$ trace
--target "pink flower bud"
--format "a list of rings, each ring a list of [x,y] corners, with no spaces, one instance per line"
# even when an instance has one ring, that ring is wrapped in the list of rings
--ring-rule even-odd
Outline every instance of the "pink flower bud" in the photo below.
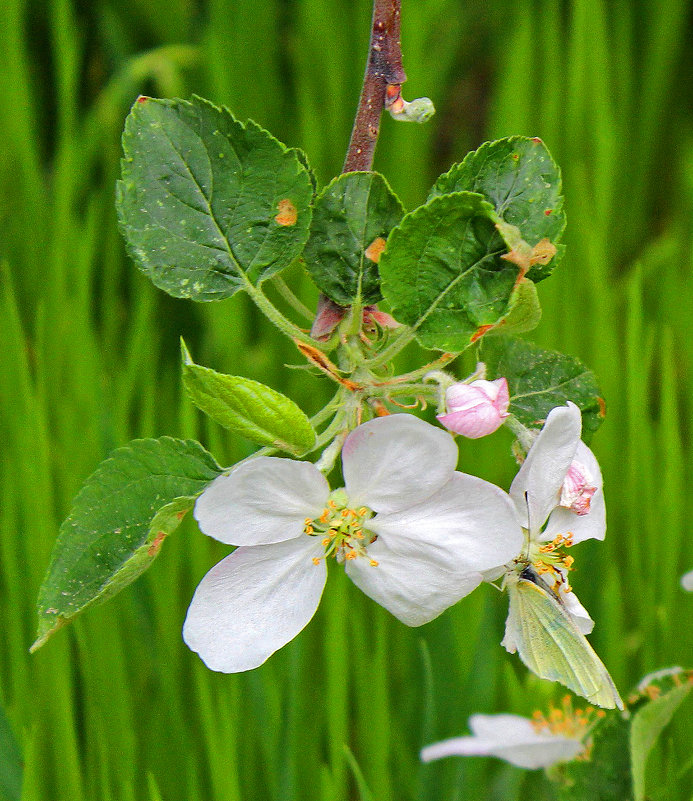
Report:
[[[479,438],[492,433],[500,427],[504,418],[508,417],[509,393],[507,380],[503,377],[494,381],[476,380],[469,384],[460,382],[449,387],[446,392],[447,414],[437,416],[438,420],[451,431],[470,438]]]
[[[593,479],[586,466],[575,459],[571,464],[566,475],[561,491],[559,505],[570,509],[580,516],[588,514],[592,497],[595,493],[597,488],[593,483]]]

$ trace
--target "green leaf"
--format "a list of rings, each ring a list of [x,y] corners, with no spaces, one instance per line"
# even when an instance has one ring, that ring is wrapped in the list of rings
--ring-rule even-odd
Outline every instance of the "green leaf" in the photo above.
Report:
[[[518,274],[518,268],[502,258],[506,247],[492,220],[493,208],[478,194],[455,193],[435,198],[404,217],[400,225],[392,231],[379,265],[383,295],[390,305],[395,319],[413,328],[417,339],[424,347],[452,351],[462,351],[488,328],[499,322],[508,311],[508,305]]]
[[[37,639],[31,649],[37,649],[57,630],[90,605],[102,602],[113,596],[147,569],[158,553],[164,538],[176,528],[197,497],[222,471],[210,454],[196,441],[163,438],[136,440],[117,450],[88,479],[75,499],[70,514],[61,526],[47,574],[39,593],[38,608],[39,622]]]
[[[540,426],[554,407],[565,404],[569,400],[573,402],[582,410],[583,436],[589,437],[602,423],[604,416],[604,405],[594,373],[585,367],[578,359],[553,351],[542,349],[521,339],[509,337],[495,337],[484,340],[481,351],[481,359],[486,363],[488,380],[506,376],[510,391],[510,411],[523,425],[531,427]]]
[[[19,801],[21,794],[23,775],[22,759],[20,750],[4,711],[0,704],[0,801]]]
[[[374,172],[352,172],[338,176],[322,191],[315,203],[310,237],[303,254],[308,271],[321,291],[339,305],[346,306],[356,303],[367,305],[375,303],[381,298],[378,263],[389,233],[401,221],[405,210],[383,176]]]
[[[295,147],[290,149],[290,152],[295,155],[299,162],[306,170],[310,179],[314,197],[317,191],[318,183],[314,172],[309,162],[307,154],[300,148]]]
[[[645,777],[647,760],[658,738],[677,710],[693,688],[691,681],[687,681],[647,703],[634,714],[631,726],[630,749],[633,784],[634,801],[645,801]]]
[[[628,801],[631,797],[631,780],[628,756],[628,721],[618,713],[609,713],[591,732],[592,746],[590,750],[589,760],[578,760],[558,765],[549,771],[549,775],[559,783],[558,796],[561,801]]]
[[[313,447],[316,437],[314,429],[304,412],[289,398],[262,383],[242,377],[226,375],[196,364],[192,360],[185,344],[181,339],[183,363],[183,383],[193,403],[219,424],[262,446],[272,446],[297,456],[303,455]]]
[[[496,326],[488,331],[484,336],[491,336],[495,334],[507,335],[513,333],[521,333],[530,331],[537,327],[540,321],[542,312],[535,283],[523,277],[516,285],[511,295],[506,315],[502,318]]]
[[[514,136],[484,144],[477,150],[469,153],[462,162],[453,166],[449,172],[439,177],[430,194],[429,198],[453,192],[466,191],[479,193],[492,203],[499,219],[510,226],[517,228],[522,239],[532,248],[545,239],[557,246],[566,224],[563,208],[562,185],[560,171],[543,142],[536,138]],[[559,247],[556,256],[545,263],[541,260],[530,265],[528,277],[535,282],[549,276],[565,248]],[[510,227],[503,231],[510,249],[517,246]]]
[[[134,105],[126,122],[123,140],[122,178],[117,187],[117,203],[121,227],[133,259],[154,284],[173,296],[203,301],[222,299],[251,284],[257,284],[290,264],[301,252],[308,237],[313,189],[310,176],[296,152],[287,148],[254,122],[240,123],[226,110],[197,97],[191,102],[140,97]]]

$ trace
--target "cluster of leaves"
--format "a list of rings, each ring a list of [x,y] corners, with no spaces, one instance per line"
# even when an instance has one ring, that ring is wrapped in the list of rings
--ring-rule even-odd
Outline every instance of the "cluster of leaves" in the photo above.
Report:
[[[118,209],[127,244],[140,269],[169,295],[201,301],[218,300],[245,289],[267,311],[260,285],[301,256],[319,289],[339,307],[363,308],[385,298],[395,315],[424,347],[461,352],[483,334],[526,330],[537,325],[540,313],[534,283],[549,275],[562,251],[556,245],[564,227],[559,171],[540,140],[517,137],[482,146],[437,181],[424,205],[407,215],[383,176],[373,172],[351,172],[338,177],[316,195],[316,184],[303,152],[287,148],[253,122],[239,123],[229,112],[197,98],[190,102],[142,98],[135,105],[125,128],[122,179],[118,186]],[[221,468],[199,444],[166,438],[133,442],[113,454],[89,479],[62,528],[40,598],[37,648],[50,634],[88,606],[107,599],[143,572],[157,555],[162,542]],[[290,399],[260,383],[195,365],[183,344],[183,382],[193,402],[214,420],[256,443],[300,457],[315,447],[316,433],[302,410]],[[552,408],[569,398],[582,406],[588,431],[598,427],[601,411],[594,376],[575,360],[503,337],[485,351],[491,373],[507,376],[512,392],[512,411],[525,425],[540,422]]]
[[[614,711],[605,714],[590,735],[589,758],[558,765],[550,770],[549,775],[557,782],[560,801],[612,801],[616,799],[629,799],[633,801],[645,801],[645,778],[648,759],[658,739],[678,709],[693,689],[693,672],[672,668],[645,680],[628,699],[626,713]]]
[[[594,376],[576,360],[509,336],[535,327],[541,317],[535,284],[550,275],[563,252],[559,240],[565,226],[560,173],[541,140],[518,136],[483,145],[438,179],[424,204],[408,214],[382,175],[374,172],[345,172],[319,191],[304,152],[284,145],[252,121],[240,123],[227,111],[197,97],[190,102],[140,97],[128,117],[123,138],[122,180],[118,183],[117,202],[123,234],[136,264],[159,288],[176,297],[202,301],[220,300],[244,290],[317,366],[340,382],[339,391],[352,396],[353,421],[367,415],[379,375],[369,362],[385,366],[377,351],[389,342],[384,334],[370,353],[351,355],[351,370],[358,382],[341,379],[326,354],[345,341],[340,329],[320,342],[307,336],[270,304],[261,285],[298,258],[337,312],[334,320],[357,318],[358,333],[363,310],[384,299],[400,326],[391,336],[389,356],[414,338],[425,348],[457,354],[483,341],[489,377],[505,375],[511,390],[511,411],[523,425],[539,426],[550,410],[570,399],[582,408],[587,432],[596,430],[604,413]],[[58,628],[89,606],[112,596],[149,566],[163,542],[222,467],[197,443],[165,438],[133,442],[117,451],[88,479],[61,530],[39,601],[38,647]],[[263,384],[196,365],[183,344],[183,383],[192,401],[217,422],[271,452],[281,451],[298,458],[330,444],[330,428],[320,435],[295,402]]]

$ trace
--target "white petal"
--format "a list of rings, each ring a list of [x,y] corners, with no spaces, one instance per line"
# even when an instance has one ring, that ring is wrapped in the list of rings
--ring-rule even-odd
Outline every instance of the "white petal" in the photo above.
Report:
[[[449,434],[409,414],[397,414],[376,418],[358,427],[347,437],[342,451],[343,471],[347,493],[351,506],[358,507],[364,505],[380,512],[387,512],[406,508],[422,501],[445,484],[455,470],[458,456],[457,447]]]
[[[317,566],[312,561],[312,556],[319,556],[323,552],[318,540],[306,536],[298,540],[263,546],[239,548],[211,569],[198,585],[188,611],[183,630],[183,637],[187,645],[198,654],[210,669],[227,673],[246,671],[259,666],[273,653],[294,638],[309,622],[317,609],[326,579],[326,566],[323,558]]]
[[[565,592],[560,590],[560,595],[563,605],[569,616],[582,634],[590,634],[594,627],[594,622],[585,608],[579,601],[576,595],[572,592]]]
[[[347,574],[361,590],[408,626],[420,626],[432,620],[478,586],[483,578],[478,572],[454,570],[445,560],[433,560],[425,554],[414,552],[408,554],[392,550],[384,539],[380,538],[368,547],[368,556],[377,561],[375,566],[363,557],[347,561],[345,567]]]
[[[470,718],[469,724],[474,736],[454,738],[424,748],[421,753],[421,758],[425,762],[447,756],[459,755],[466,756],[494,756],[505,760],[519,767],[530,769],[545,768],[562,761],[571,760],[584,750],[582,743],[578,740],[546,732],[537,732],[529,719],[513,715],[501,714],[497,715],[475,715]]]
[[[369,528],[388,542],[389,547],[407,558],[417,556],[424,560],[436,561],[455,571],[486,571],[504,564],[519,554],[524,538],[512,503],[507,493],[494,485],[474,476],[456,472],[440,490],[420,504],[402,511],[376,515],[368,524]]]
[[[280,542],[301,536],[306,517],[315,518],[322,513],[330,492],[329,485],[324,477],[312,463],[273,457],[255,457],[240,464],[227,475],[223,475],[214,480],[198,499],[195,505],[194,515],[204,533],[226,544],[239,545],[260,545]]]
[[[424,502],[404,511],[378,515],[369,522],[369,528],[379,536],[368,548],[368,556],[377,561],[377,566],[370,565],[368,559],[359,558],[346,562],[347,573],[362,590],[408,625],[416,626],[428,622],[474,589],[482,579],[481,572],[508,561],[520,551],[523,538],[512,503],[506,493],[493,485],[475,477],[456,472],[447,484]]]
[[[523,642],[521,627],[521,622],[518,615],[514,614],[510,607],[506,620],[504,632],[504,636],[501,643],[508,653],[513,654],[517,652],[518,643]]]
[[[580,516],[571,510],[563,507],[556,507],[550,515],[544,530],[538,538],[539,541],[551,541],[559,534],[572,534],[572,542],[576,544],[587,539],[603,540],[606,532],[606,511],[603,493],[599,492],[591,499],[590,510],[588,514]]]
[[[537,533],[557,503],[560,491],[566,474],[576,452],[581,432],[581,416],[579,408],[574,404],[569,402],[567,406],[557,407],[551,410],[544,426],[531,447],[525,460],[512,483],[510,493],[522,518],[528,521],[526,526],[533,534]]]
[[[693,570],[684,574],[681,578],[681,585],[685,590],[693,592]]]
[[[573,536],[573,544],[589,539],[604,540],[606,531],[606,509],[603,488],[603,479],[598,461],[590,449],[580,441],[576,449],[575,459],[582,463],[588,470],[596,490],[590,501],[589,513],[580,516],[568,508],[556,507],[549,517],[546,528],[539,539],[543,541],[552,541],[558,533],[566,535],[569,531]]]

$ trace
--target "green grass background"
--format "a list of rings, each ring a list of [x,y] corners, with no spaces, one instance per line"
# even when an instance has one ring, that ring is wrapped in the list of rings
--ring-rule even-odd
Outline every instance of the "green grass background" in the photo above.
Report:
[[[544,779],[489,759],[450,760],[421,767],[417,752],[424,743],[464,732],[471,712],[529,711],[563,695],[558,686],[537,681],[499,646],[507,601],[486,586],[422,629],[406,629],[334,571],[318,616],[298,638],[255,672],[234,676],[214,675],[181,643],[181,625],[196,582],[228,550],[201,535],[189,521],[169,540],[150,572],[113,601],[86,614],[31,658],[35,598],[60,523],[82,481],[113,448],[137,436],[179,435],[200,438],[224,464],[248,454],[249,446],[201,419],[180,393],[177,338],[182,333],[201,364],[270,382],[315,412],[329,389],[318,379],[283,366],[301,362],[291,345],[269,330],[243,296],[208,306],[172,300],[150,286],[126,257],[116,225],[113,200],[123,119],[136,94],[203,95],[261,123],[290,145],[305,148],[323,183],[340,170],[360,87],[370,20],[370,2],[352,0],[3,0],[0,30],[0,579],[0,799],[31,801],[323,800],[464,801],[553,798]],[[693,318],[692,299],[693,135],[690,1],[675,0],[403,0],[403,40],[408,96],[431,95],[439,112],[425,127],[384,121],[376,161],[409,209],[423,200],[436,175],[485,139],[518,133],[543,137],[563,169],[568,219],[568,254],[554,277],[539,286],[545,316],[534,337],[539,343],[580,357],[600,375],[608,418],[592,444],[603,465],[610,518],[607,541],[580,545],[573,585],[597,622],[592,641],[624,693],[647,671],[677,663],[693,668],[693,596],[679,589],[679,574],[693,567],[690,527]],[[650,767],[650,798],[674,801],[691,799],[693,725],[690,700],[667,731]],[[514,472],[505,431],[462,450],[461,467],[507,487]],[[317,295],[295,269],[285,276],[310,307]]]

